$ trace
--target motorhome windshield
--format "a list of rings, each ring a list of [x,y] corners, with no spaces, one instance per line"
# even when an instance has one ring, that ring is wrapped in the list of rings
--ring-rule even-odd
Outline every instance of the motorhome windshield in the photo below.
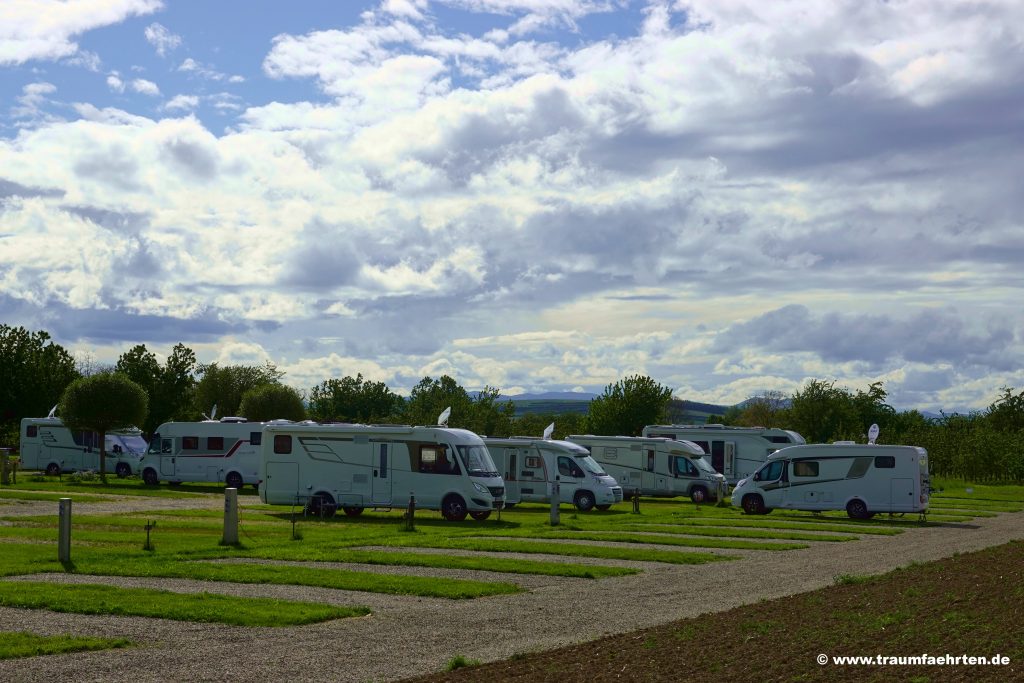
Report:
[[[498,476],[497,468],[486,447],[482,445],[474,445],[470,446],[462,445],[458,445],[457,450],[464,467],[470,476],[485,477],[491,477]]]
[[[146,441],[141,436],[135,435],[121,435],[119,438],[129,452],[140,455],[146,452],[148,446]]]
[[[588,453],[584,455],[579,455],[575,456],[576,462],[586,471],[596,475],[605,475],[606,473],[601,467]]]
[[[148,447],[145,452],[149,454],[159,454],[161,441],[159,433],[154,433],[151,438]]]
[[[715,474],[716,470],[709,464],[705,458],[701,456],[691,458],[691,462],[693,462],[697,469],[710,474]]]

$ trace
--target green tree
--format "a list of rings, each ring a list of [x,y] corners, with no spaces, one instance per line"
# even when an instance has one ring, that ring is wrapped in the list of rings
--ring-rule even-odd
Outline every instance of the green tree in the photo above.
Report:
[[[1000,388],[1002,395],[993,402],[989,407],[986,414],[986,419],[995,430],[1006,432],[1019,432],[1024,430],[1024,390],[1015,395],[1014,388],[1005,386]]]
[[[552,439],[561,439],[574,434],[584,434],[588,433],[587,415],[578,412],[556,414],[552,413],[528,413],[515,418],[508,433],[494,433],[493,436],[506,437],[515,435],[540,437],[547,426],[553,423],[555,427]]]
[[[194,419],[199,415],[191,410],[192,393],[195,383],[196,358],[193,351],[181,344],[176,344],[162,368],[155,354],[149,351],[145,345],[137,345],[121,355],[115,366],[115,370],[127,376],[145,389],[149,397],[150,405],[149,414],[144,425],[138,425],[147,433],[153,433],[161,423],[170,421]]]
[[[730,424],[739,426],[752,427],[758,426],[767,428],[782,427],[788,414],[786,409],[787,399],[783,392],[775,390],[768,390],[748,400]]]
[[[861,435],[863,431],[859,426],[860,418],[853,404],[853,398],[847,390],[835,387],[835,382],[812,379],[792,396],[788,423],[810,443],[826,443],[839,439],[853,438]]]
[[[448,407],[452,409],[449,426],[464,426],[470,420],[472,400],[464,388],[459,385],[454,378],[444,375],[435,380],[428,376],[423,378],[412,390],[402,410],[402,418],[407,424],[418,425],[435,425],[440,413]]]
[[[859,390],[852,397],[852,408],[856,412],[862,435],[865,435],[872,424],[878,424],[881,430],[887,430],[893,423],[896,412],[894,408],[886,403],[887,393],[884,388],[883,382],[879,381],[870,384],[867,392]]]
[[[302,398],[295,389],[281,384],[264,384],[246,391],[241,400],[240,407],[241,414],[253,421],[267,421],[275,419],[284,419],[298,421],[306,419],[306,412]]]
[[[105,436],[108,431],[127,428],[143,423],[148,410],[148,396],[142,387],[125,376],[114,372],[105,372],[74,380],[65,390],[60,400],[59,411],[65,426],[74,431],[80,430],[97,432],[99,436],[100,454],[100,478],[106,485]]]
[[[635,375],[606,386],[604,393],[591,401],[588,416],[588,423],[592,432],[597,435],[616,435],[639,436],[644,426],[664,421],[671,396],[671,390],[661,385],[648,376]]]
[[[20,420],[25,417],[44,417],[58,401],[66,387],[79,376],[74,359],[63,347],[50,341],[50,337],[45,331],[31,332],[23,327],[16,327],[0,324],[0,444],[9,446],[19,429]]]
[[[315,387],[310,391],[309,410],[311,418],[320,422],[336,421],[370,423],[385,422],[396,418],[404,403],[401,397],[394,393],[382,382],[366,381],[360,373],[355,378],[348,376],[338,379],[328,379]]]
[[[195,387],[193,403],[194,410],[199,414],[209,413],[216,404],[218,414],[222,416],[238,415],[243,394],[249,390],[265,384],[277,384],[284,375],[269,361],[261,366],[249,366],[239,365],[222,367],[215,363],[198,366],[197,371],[201,376]]]

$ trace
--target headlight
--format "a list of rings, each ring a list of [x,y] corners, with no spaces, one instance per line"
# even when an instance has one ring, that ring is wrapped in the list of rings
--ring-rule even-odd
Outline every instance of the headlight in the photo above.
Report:
[[[483,485],[477,482],[473,482],[474,488],[481,493],[485,494],[489,494],[489,490]]]

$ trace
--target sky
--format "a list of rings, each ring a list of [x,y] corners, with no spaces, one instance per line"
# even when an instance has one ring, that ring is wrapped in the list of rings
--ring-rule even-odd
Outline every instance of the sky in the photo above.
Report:
[[[574,0],[218,0],[3,0],[0,4],[0,322],[47,331],[81,360],[109,363],[140,342],[163,358],[180,341],[206,363],[275,363],[297,389],[358,372],[403,394],[425,376],[451,375],[469,390],[495,386],[507,394],[563,390],[596,392],[630,374],[648,374],[684,399],[731,404],[771,389],[791,394],[813,377],[854,389],[882,380],[894,407],[938,411],[984,409],[1005,386],[1024,387],[1024,4],[1016,0],[798,0]]]

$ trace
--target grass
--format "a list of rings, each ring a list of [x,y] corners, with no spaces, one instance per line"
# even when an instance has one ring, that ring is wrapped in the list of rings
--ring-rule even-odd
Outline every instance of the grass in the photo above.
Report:
[[[361,607],[351,608],[263,598],[244,598],[206,593],[177,593],[162,590],[114,587],[94,584],[63,584],[40,582],[0,581],[0,606],[83,614],[102,614],[161,618],[174,620],[256,627],[299,625],[368,614],[370,610]]]
[[[44,636],[26,632],[0,632],[0,660],[36,656],[127,647],[133,645],[132,641],[122,638],[105,638],[83,637],[68,635]]]
[[[686,525],[682,528],[652,528],[651,524],[624,526],[629,530],[669,534],[676,534],[719,537],[750,538],[805,541],[833,542],[856,541],[858,536],[852,535],[853,530],[844,535],[811,534],[795,531],[749,529],[745,528]]]
[[[62,498],[69,497],[75,502],[102,502],[109,499],[99,496],[70,491],[58,493],[32,492],[6,489],[0,491],[0,500],[46,501],[57,501]]]
[[[67,480],[67,474],[64,479],[48,478],[44,481],[31,481],[32,477],[27,477],[23,480],[19,472],[19,482],[7,490],[60,492],[66,494],[70,492],[86,492],[100,494],[168,498],[197,498],[204,494],[223,494],[224,485],[215,483],[187,483],[175,486],[164,483],[158,486],[147,486],[140,479],[132,478],[119,479],[112,472],[108,472],[108,484],[104,485],[100,480],[74,482]],[[243,499],[250,498],[247,494],[256,493],[250,486],[241,491]]]
[[[656,535],[652,534],[633,534],[602,530],[595,532],[576,531],[508,532],[501,534],[510,536],[527,535],[537,539],[564,540],[581,540],[633,544],[650,544],[695,547],[758,550],[773,550],[778,551],[808,548],[807,544],[795,543],[766,543],[712,539],[677,538],[667,534]]]
[[[822,531],[844,533],[875,535],[896,535],[902,533],[901,529],[878,525],[861,525],[833,523],[837,520],[808,518],[807,521],[799,522],[773,519],[769,516],[760,518],[695,518],[691,517],[673,518],[671,522],[650,522],[634,523],[627,526],[643,526],[657,524],[668,524],[676,526],[692,526],[709,527],[773,529],[781,531]]]

